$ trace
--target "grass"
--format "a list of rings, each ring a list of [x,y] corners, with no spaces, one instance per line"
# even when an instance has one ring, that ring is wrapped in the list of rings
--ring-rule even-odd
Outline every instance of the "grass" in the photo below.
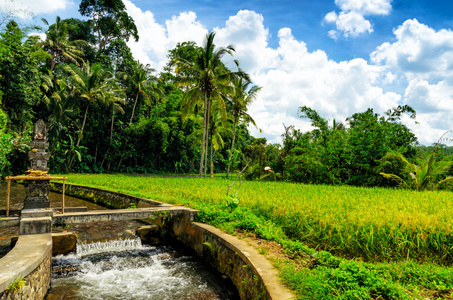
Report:
[[[453,236],[451,230],[453,223],[453,201],[450,192],[421,192],[375,188],[364,188],[306,185],[277,182],[245,182],[239,191],[240,205],[235,209],[228,206],[225,197],[227,186],[233,180],[218,179],[214,180],[194,178],[168,178],[122,175],[94,175],[70,174],[67,182],[112,190],[175,204],[184,204],[203,209],[197,219],[231,232],[236,228],[254,232],[260,237],[280,243],[294,259],[279,266],[284,281],[295,291],[299,299],[453,299],[453,271],[450,267],[453,263]]]
[[[439,191],[422,192],[376,188],[365,188],[306,185],[276,182],[244,182],[239,193],[241,207],[247,207],[257,214],[281,226],[288,237],[304,242],[314,248],[331,252],[341,256],[350,258],[359,257],[367,261],[397,261],[410,258],[420,262],[433,262],[445,265],[453,265],[453,198],[451,192]],[[95,175],[71,174],[68,178],[68,182],[114,190],[171,203],[189,204],[197,206],[224,205],[228,181],[223,179],[207,180],[196,178],[168,178],[121,175]]]

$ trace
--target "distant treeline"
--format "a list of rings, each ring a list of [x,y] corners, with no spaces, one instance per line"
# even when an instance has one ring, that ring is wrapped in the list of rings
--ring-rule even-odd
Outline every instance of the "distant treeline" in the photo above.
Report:
[[[291,126],[285,127],[282,137],[282,144],[269,144],[265,138],[253,138],[246,127],[256,123],[246,110],[260,92],[261,87],[254,85],[248,74],[242,71],[238,61],[226,66],[222,61],[223,56],[234,56],[234,46],[218,47],[214,44],[215,33],[208,34],[202,46],[189,41],[179,44],[168,53],[168,63],[160,74],[135,59],[126,43],[130,39],[140,39],[134,21],[127,13],[121,1],[107,2],[82,0],[79,11],[88,21],[74,18],[63,20],[58,17],[51,26],[45,19],[43,25],[47,27],[45,40],[29,34],[30,29],[19,26],[11,15],[0,30],[0,175],[21,174],[28,168],[28,154],[34,121],[42,118],[48,126],[51,156],[49,164],[52,173],[69,172],[99,173],[106,172],[150,173],[196,173],[203,177],[245,169],[243,174],[248,179],[265,180],[281,180],[320,184],[343,184],[365,186],[403,186],[402,181],[413,188],[411,181],[415,174],[410,165],[421,166],[430,155],[432,165],[450,161],[453,148],[442,145],[418,146],[416,136],[399,120],[404,113],[415,119],[415,112],[410,106],[400,106],[390,109],[381,117],[371,109],[351,115],[344,124],[322,118],[316,111],[308,107],[300,107],[300,116],[310,121],[313,127],[313,131],[303,132]],[[453,172],[444,165],[442,173],[430,174],[430,188]],[[400,178],[388,179],[378,173],[393,174]]]

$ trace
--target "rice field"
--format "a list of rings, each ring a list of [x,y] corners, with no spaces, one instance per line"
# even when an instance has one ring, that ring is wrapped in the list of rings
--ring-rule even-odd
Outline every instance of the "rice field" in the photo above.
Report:
[[[350,258],[360,258],[371,262],[384,261],[398,261],[410,258],[419,262],[432,262],[443,265],[453,265],[453,193],[445,191],[430,191],[422,192],[376,188],[361,188],[345,186],[330,186],[308,185],[279,182],[266,182],[248,181],[243,183],[238,194],[240,198],[240,206],[246,207],[283,228],[286,235],[291,239],[301,241],[313,248],[328,251],[340,256]],[[118,191],[171,203],[199,206],[224,204],[227,187],[234,180],[167,177],[156,177],[125,175],[124,174],[112,175],[70,174],[67,182]]]

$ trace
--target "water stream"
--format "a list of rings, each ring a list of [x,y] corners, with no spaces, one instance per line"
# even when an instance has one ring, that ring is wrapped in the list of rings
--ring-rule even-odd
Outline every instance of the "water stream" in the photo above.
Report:
[[[215,271],[192,256],[179,249],[168,246],[152,246],[142,245],[139,239],[133,239],[137,227],[142,226],[140,222],[132,220],[128,221],[93,222],[78,224],[72,224],[66,227],[54,227],[53,232],[71,231],[78,234],[77,254],[54,257],[52,261],[52,275],[51,288],[46,300],[83,300],[87,299],[100,300],[130,299],[177,300],[232,300],[239,299],[237,292],[229,279],[224,279]],[[10,209],[22,209],[25,196],[23,185],[12,183]],[[93,203],[79,199],[66,196],[66,207],[76,207],[85,206],[90,210],[107,209]],[[10,238],[18,235],[18,226],[6,228],[0,228],[0,251],[2,243],[9,246]],[[6,183],[0,181],[0,209],[6,209]],[[61,207],[61,194],[50,193],[51,207]],[[11,249],[3,247],[7,250],[0,254],[0,258]],[[110,240],[121,236],[122,240]]]
[[[169,246],[146,246],[137,240],[120,240],[77,245],[77,254],[54,257],[52,265],[52,287],[46,300],[67,299],[135,299],[172,300],[181,299],[190,300],[217,299],[221,300],[238,299],[237,293],[228,281],[224,280],[210,268],[198,261],[192,256]]]

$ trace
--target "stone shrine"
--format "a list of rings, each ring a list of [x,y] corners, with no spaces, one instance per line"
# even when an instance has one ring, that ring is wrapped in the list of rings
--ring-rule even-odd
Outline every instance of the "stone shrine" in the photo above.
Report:
[[[31,165],[26,174],[31,178],[25,181],[25,185],[26,197],[24,201],[24,209],[41,209],[50,207],[50,202],[48,195],[50,188],[49,180],[46,180],[47,172],[49,169],[47,166],[47,162],[51,154],[46,151],[49,146],[47,139],[47,129],[44,121],[40,119],[36,123],[34,127],[34,140],[30,143],[31,149],[29,152],[29,158]],[[32,179],[36,176],[36,180]]]

